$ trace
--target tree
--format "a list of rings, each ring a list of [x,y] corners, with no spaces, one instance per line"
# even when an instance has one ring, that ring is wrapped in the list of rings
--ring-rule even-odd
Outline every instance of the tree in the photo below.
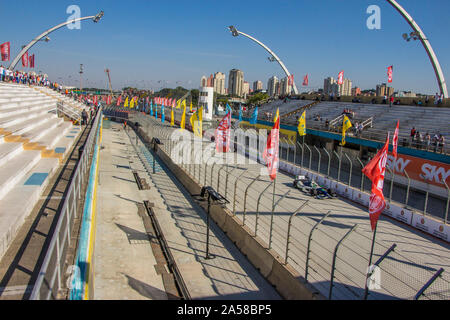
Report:
[[[256,105],[259,104],[263,101],[268,99],[269,98],[269,94],[260,92],[253,95],[248,98],[247,102],[250,106],[250,104]]]

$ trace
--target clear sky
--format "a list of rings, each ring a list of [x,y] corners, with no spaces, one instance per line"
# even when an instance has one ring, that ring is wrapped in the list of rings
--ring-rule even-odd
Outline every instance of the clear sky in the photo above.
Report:
[[[106,87],[105,67],[110,69],[114,89],[127,85],[157,89],[181,85],[188,88],[198,88],[201,76],[220,71],[228,75],[230,68],[243,69],[246,81],[262,80],[265,88],[271,75],[284,76],[278,64],[269,62],[267,52],[245,37],[233,38],[226,26],[236,25],[238,29],[259,39],[276,52],[296,78],[297,87],[301,87],[303,75],[309,74],[311,88],[323,87],[323,79],[329,76],[337,77],[338,71],[345,70],[345,77],[353,80],[353,86],[369,89],[386,80],[386,67],[394,65],[394,88],[432,94],[438,91],[435,75],[424,49],[418,41],[405,42],[401,35],[412,30],[406,22],[385,0],[291,0],[264,1],[230,0],[225,1],[209,0],[205,1],[95,0],[72,1],[60,0],[22,1],[0,0],[0,43],[11,40],[12,56],[19,52],[20,47],[45,30],[66,20],[71,15],[66,13],[68,5],[79,4],[82,16],[94,15],[104,9],[105,15],[98,25],[90,21],[83,21],[80,30],[61,29],[51,34],[49,43],[39,43],[29,51],[36,54],[36,71],[45,71],[52,79],[79,87],[79,64],[84,64],[84,86]],[[450,79],[450,0],[398,0],[420,25],[430,41],[440,61],[445,77]],[[381,8],[381,30],[369,30],[366,25],[368,6],[374,4]]]

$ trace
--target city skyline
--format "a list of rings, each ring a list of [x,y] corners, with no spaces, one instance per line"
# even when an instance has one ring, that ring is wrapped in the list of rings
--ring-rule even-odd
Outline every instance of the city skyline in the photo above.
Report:
[[[394,65],[394,87],[400,91],[411,91],[433,95],[438,89],[434,72],[423,47],[418,41],[405,42],[400,35],[411,31],[410,27],[386,1],[379,1],[382,23],[380,30],[370,30],[366,28],[367,8],[374,1],[352,0],[344,2],[326,0],[315,3],[306,1],[286,2],[270,7],[268,2],[239,3],[240,10],[232,10],[239,2],[232,1],[223,7],[213,3],[188,5],[180,1],[173,2],[184,13],[176,13],[163,3],[143,3],[132,0],[125,4],[116,1],[78,1],[83,16],[95,14],[101,10],[106,11],[101,23],[83,22],[80,30],[61,30],[51,35],[50,43],[39,43],[29,52],[36,55],[37,71],[42,70],[54,80],[75,86],[79,85],[78,65],[84,63],[83,87],[108,87],[104,69],[110,68],[114,90],[128,86],[158,90],[164,87],[182,86],[189,89],[198,88],[198,79],[209,70],[230,70],[234,68],[243,70],[250,84],[257,80],[267,81],[273,74],[282,80],[285,76],[278,64],[267,61],[268,54],[247,39],[232,37],[226,27],[233,24],[262,41],[275,51],[294,75],[300,92],[323,87],[323,79],[329,76],[337,77],[339,71],[344,70],[346,78],[352,79],[362,90],[375,89],[376,85],[387,81],[387,66]],[[24,2],[19,13],[14,2],[0,1],[0,6],[5,16],[19,16],[21,21],[27,21],[27,28],[19,28],[5,20],[0,22],[3,31],[2,43],[10,40],[12,57],[19,52],[20,46],[27,43],[42,31],[67,19],[66,8],[73,3],[69,1]],[[445,40],[450,28],[450,22],[445,17],[450,5],[447,1],[428,1],[426,6],[419,1],[400,1],[427,34],[439,59],[445,76],[449,79],[450,45]],[[310,87],[302,87],[302,78],[309,73]],[[349,41],[340,41],[340,34],[347,34]],[[160,25],[169,18],[176,23]],[[311,13],[321,11],[319,18]],[[188,16],[189,23],[181,23]]]

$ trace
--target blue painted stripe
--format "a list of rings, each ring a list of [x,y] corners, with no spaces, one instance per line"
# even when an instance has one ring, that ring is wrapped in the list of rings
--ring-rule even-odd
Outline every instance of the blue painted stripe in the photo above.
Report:
[[[94,192],[95,182],[97,171],[97,161],[99,146],[99,140],[101,123],[99,123],[96,139],[96,144],[94,148],[94,153],[92,163],[90,168],[89,181],[88,187],[86,193],[80,236],[79,244],[77,250],[76,265],[79,269],[79,271],[73,279],[69,299],[72,300],[83,300],[85,290],[86,280],[89,271],[88,260],[90,236],[92,217],[92,209]]]
[[[64,154],[66,150],[66,148],[64,147],[57,147],[59,148],[55,148],[55,153],[62,154]]]
[[[33,173],[27,180],[24,184],[24,185],[33,186],[41,186],[44,182],[48,176],[48,173]]]
[[[66,136],[66,138],[76,138],[73,136]]]

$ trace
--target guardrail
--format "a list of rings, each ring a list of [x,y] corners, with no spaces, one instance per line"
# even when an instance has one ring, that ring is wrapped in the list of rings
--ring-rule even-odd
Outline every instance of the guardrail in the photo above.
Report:
[[[376,246],[380,251],[385,253],[372,268],[368,270],[368,253],[371,243],[371,237],[364,231],[347,222],[339,208],[326,212],[310,203],[291,196],[285,190],[286,180],[273,183],[275,191],[269,192],[271,186],[270,180],[259,177],[261,165],[235,165],[232,170],[227,169],[226,191],[229,199],[233,199],[227,207],[251,232],[256,237],[277,253],[284,263],[291,266],[306,278],[308,282],[330,299],[413,299],[417,296],[423,299],[450,299],[450,278],[447,272],[440,272],[439,277],[435,275],[437,269],[407,256],[400,250],[393,250],[391,242],[388,246],[378,242]],[[130,118],[140,123],[140,127],[148,137],[160,139],[163,143],[159,147],[172,157],[177,156],[189,158],[193,151],[189,148],[177,146],[171,135],[177,130],[148,116],[135,113]],[[217,163],[219,156],[214,154],[199,166],[187,164],[180,165],[200,186],[207,182],[213,185],[219,184],[224,171],[220,168],[221,164]],[[342,171],[341,178],[351,183],[361,184],[360,179],[351,179]],[[301,161],[317,148],[305,148],[304,155],[295,158]],[[320,171],[330,171],[339,174],[330,165],[321,167]],[[204,151],[211,143],[204,139],[201,144]],[[345,167],[344,160],[348,157],[342,156],[341,168]],[[289,157],[290,152],[279,152]],[[381,275],[382,287],[378,288]],[[247,144],[240,150],[248,150]]]
[[[85,183],[89,168],[90,157],[96,142],[97,131],[102,115],[101,109],[99,110],[92,126],[88,137],[84,145],[83,151],[77,164],[76,169],[67,192],[65,198],[55,230],[51,239],[42,265],[32,291],[30,298],[32,300],[46,300],[57,299],[58,291],[64,288],[62,281],[64,276],[64,269],[63,271],[65,256],[70,243],[71,234],[74,218],[78,218],[78,213],[77,203],[81,196],[82,185]]]

